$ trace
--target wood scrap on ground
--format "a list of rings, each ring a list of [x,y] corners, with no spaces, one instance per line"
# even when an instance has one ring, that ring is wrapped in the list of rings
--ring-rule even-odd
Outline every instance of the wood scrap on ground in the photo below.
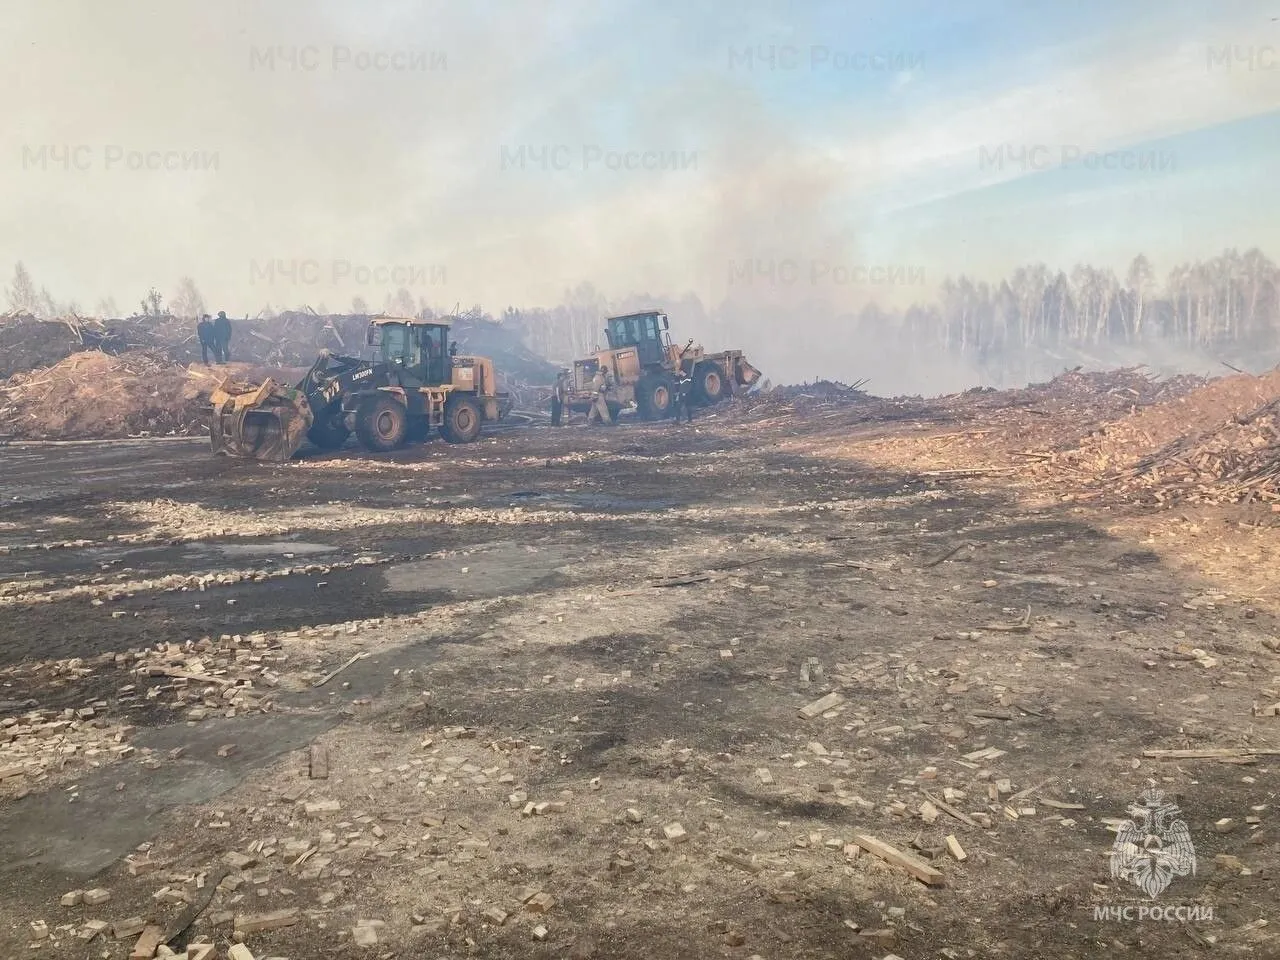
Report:
[[[869,835],[859,834],[853,837],[852,842],[863,849],[893,865],[905,870],[917,879],[929,886],[944,886],[944,875],[920,859],[876,838]]]

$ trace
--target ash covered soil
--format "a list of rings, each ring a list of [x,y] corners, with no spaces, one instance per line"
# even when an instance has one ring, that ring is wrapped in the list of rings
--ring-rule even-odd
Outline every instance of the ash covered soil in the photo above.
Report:
[[[1185,504],[1169,509],[1071,497],[1073,478],[1005,459],[984,419],[868,407],[857,414],[735,404],[693,423],[509,431],[461,448],[435,441],[382,457],[347,451],[276,466],[223,460],[186,441],[0,449],[0,956],[127,958],[141,922],[161,928],[173,947],[243,940],[255,957],[914,958],[1276,955],[1277,791],[1280,679],[1274,582],[1275,515],[1267,504]],[[1154,900],[1109,873],[1115,826],[1152,784],[1180,806],[1198,861]],[[1095,907],[1194,908],[1189,922],[1095,920]],[[868,837],[918,858],[929,885],[854,840]],[[1207,760],[1143,756],[1151,750],[1223,750]],[[1064,412],[1054,422],[1082,439],[1092,425]]]

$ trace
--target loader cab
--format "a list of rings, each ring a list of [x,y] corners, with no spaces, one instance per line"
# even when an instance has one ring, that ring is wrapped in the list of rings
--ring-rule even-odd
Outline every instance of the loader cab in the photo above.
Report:
[[[669,337],[669,325],[667,315],[656,311],[608,318],[606,322],[606,336],[610,350],[632,346],[636,348],[642,366],[663,364],[665,357],[665,342]]]
[[[370,321],[367,333],[367,344],[377,348],[375,359],[390,366],[424,385],[436,386],[449,382],[452,377],[451,363],[448,351],[448,323],[394,318],[376,318]]]

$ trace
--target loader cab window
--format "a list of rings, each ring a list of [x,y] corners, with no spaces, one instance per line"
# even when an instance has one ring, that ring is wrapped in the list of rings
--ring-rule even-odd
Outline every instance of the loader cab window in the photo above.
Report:
[[[424,382],[434,385],[445,383],[452,377],[448,375],[450,363],[447,353],[447,328],[440,326],[418,327],[424,373]]]
[[[662,335],[659,326],[659,316],[655,314],[648,314],[636,318],[639,335],[636,342],[641,363],[647,365],[662,363]]]
[[[414,349],[409,330],[403,326],[387,325],[380,327],[380,356],[384,362],[401,366],[410,366],[414,364]]]
[[[610,348],[615,349],[622,346],[634,345],[638,339],[633,317],[619,317],[610,319],[607,331]]]

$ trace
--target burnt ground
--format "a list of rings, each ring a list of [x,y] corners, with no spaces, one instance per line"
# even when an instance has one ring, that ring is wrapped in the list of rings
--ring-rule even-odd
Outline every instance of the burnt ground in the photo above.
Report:
[[[276,466],[212,459],[201,444],[162,442],[5,447],[0,454],[0,955],[125,958],[134,941],[76,937],[86,920],[170,922],[233,850],[253,860],[186,934],[229,944],[240,915],[295,908],[295,924],[244,936],[256,957],[885,957],[1279,956],[1273,915],[1280,898],[1275,755],[1231,756],[1232,762],[1143,758],[1144,749],[1280,748],[1280,719],[1253,712],[1280,699],[1277,598],[1196,557],[1273,549],[1273,521],[1237,510],[1194,508],[1159,518],[1030,494],[1013,476],[927,477],[858,457],[858,431],[881,438],[917,424],[868,422],[845,435],[839,456],[823,438],[707,417],[692,427],[631,424],[608,430],[528,428],[457,449],[438,442],[380,458],[349,452]],[[1178,802],[1196,849],[1197,867],[1152,900],[1108,871],[1114,824],[1152,783]],[[187,645],[197,677],[271,668],[279,683],[248,698],[194,717],[184,683],[145,667],[160,644]],[[932,888],[850,844],[858,833],[915,853],[943,874]],[[1095,907],[1194,907],[1193,921],[1095,919]],[[112,892],[107,904],[59,906],[65,892],[97,886]],[[845,698],[832,712],[805,720],[798,708],[834,690]],[[141,846],[163,868],[135,877],[124,863]],[[327,749],[329,777],[307,776],[310,745]],[[359,920],[382,921],[371,948],[352,942]],[[544,914],[521,904],[536,889],[555,899]],[[921,805],[945,795],[968,822]],[[367,654],[323,687],[312,684],[357,653]],[[941,851],[949,834],[964,848],[964,862]],[[233,660],[217,661],[217,644],[239,646]],[[31,921],[45,921],[52,935],[34,941]],[[801,679],[810,657],[822,673]]]

